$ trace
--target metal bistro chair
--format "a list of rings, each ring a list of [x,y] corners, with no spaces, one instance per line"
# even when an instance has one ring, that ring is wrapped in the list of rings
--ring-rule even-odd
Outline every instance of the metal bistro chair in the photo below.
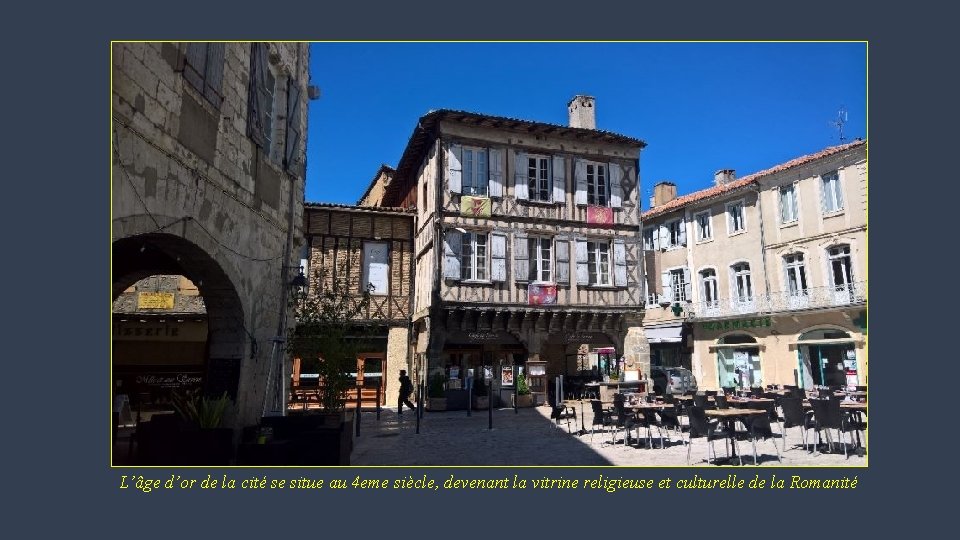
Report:
[[[573,434],[570,425],[572,420],[574,425],[576,425],[577,417],[576,409],[574,407],[565,405],[561,401],[561,403],[552,407],[551,418],[555,420],[557,429],[561,429],[561,421],[565,421],[568,430],[568,434]]]
[[[600,426],[601,431],[606,431],[606,426],[612,425],[612,421],[611,412],[604,409],[600,400],[595,399],[590,401],[593,414],[593,419],[591,425],[591,436],[590,443],[592,444],[595,431],[597,426]]]
[[[804,411],[801,397],[784,397],[780,400],[780,404],[783,410],[784,416],[782,427],[785,429],[796,427],[801,428],[802,441],[802,445],[805,449],[807,445],[807,431],[816,427],[812,411]],[[784,431],[784,438],[783,443],[785,452],[785,447],[786,437]]]
[[[714,398],[714,402],[717,409],[729,409],[729,404],[727,400],[727,396],[718,394]]]
[[[770,439],[774,446],[777,456],[779,462],[782,463],[780,451],[776,444],[775,437],[777,436],[771,429],[769,414],[753,415],[743,417],[742,422],[745,427],[745,431],[736,431],[737,440],[746,440],[748,437],[751,442],[754,456],[754,465],[757,465],[758,461],[755,440],[759,437],[765,440]]]
[[[818,446],[820,441],[819,433],[822,430],[826,431],[828,447],[832,447],[832,440],[829,430],[836,429],[838,434],[838,440],[843,446],[845,458],[849,458],[847,451],[847,442],[842,438],[842,433],[855,431],[853,427],[849,425],[847,419],[848,415],[844,414],[840,407],[841,399],[837,397],[832,397],[828,399],[811,399],[810,402],[814,412],[815,428],[818,438]]]
[[[737,451],[736,440],[734,433],[720,426],[719,421],[708,421],[703,407],[693,406],[688,408],[688,416],[690,423],[687,457],[687,464],[690,465],[690,454],[692,447],[692,441],[696,438],[706,438],[708,443],[707,450],[707,463],[710,464],[710,453],[712,449],[715,460],[717,454],[713,448],[713,441],[723,439],[730,439],[741,465],[742,465],[742,455]]]

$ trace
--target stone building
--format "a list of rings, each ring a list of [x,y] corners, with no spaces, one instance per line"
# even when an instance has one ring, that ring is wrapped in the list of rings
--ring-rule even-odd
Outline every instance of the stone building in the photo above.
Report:
[[[358,300],[363,290],[370,289],[370,301],[365,312],[357,317],[355,323],[369,347],[359,355],[354,373],[356,385],[348,395],[348,406],[355,402],[356,392],[362,391],[364,408],[375,402],[377,383],[381,385],[381,405],[395,406],[399,394],[398,381],[400,369],[410,370],[410,328],[413,294],[413,238],[414,216],[412,211],[381,207],[363,207],[307,202],[304,217],[307,253],[305,270],[310,279],[307,294],[313,294],[337,282],[347,282],[350,296]],[[293,388],[309,387],[311,372],[299,359],[293,359]],[[290,406],[295,409],[300,404],[295,402]]]
[[[417,374],[441,371],[452,380],[462,380],[467,370],[489,367],[499,379],[499,368],[543,360],[549,380],[560,374],[577,374],[580,345],[615,350],[615,358],[624,357],[627,371],[637,377],[647,362],[645,342],[638,326],[644,302],[640,293],[639,198],[639,153],[646,143],[636,138],[596,129],[593,97],[577,96],[568,103],[569,126],[449,110],[432,111],[420,118],[396,169],[387,177],[382,169],[361,202],[376,194],[380,205],[408,208],[416,205],[415,252],[415,288],[412,314]]]
[[[866,141],[856,141],[803,156],[737,180],[734,170],[717,171],[713,187],[677,198],[675,185],[664,181],[655,186],[650,210],[643,213],[643,236],[647,294],[644,324],[654,365],[691,367],[702,388],[774,384],[823,385],[865,385],[867,376],[866,335]]]
[[[288,282],[296,275],[295,250],[302,242],[307,96],[317,91],[308,85],[309,46],[304,43],[119,43],[112,44],[112,299],[140,280],[151,275],[183,275],[196,285],[205,306],[207,331],[200,386],[214,396],[226,391],[236,399],[227,421],[235,427],[255,423],[264,412],[279,409],[277,385],[280,369],[287,313]]]

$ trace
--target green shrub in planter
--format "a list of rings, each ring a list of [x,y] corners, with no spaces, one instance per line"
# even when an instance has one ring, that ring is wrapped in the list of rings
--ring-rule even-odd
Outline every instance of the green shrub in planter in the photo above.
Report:
[[[520,373],[517,379],[517,395],[528,395],[531,393],[524,373]]]

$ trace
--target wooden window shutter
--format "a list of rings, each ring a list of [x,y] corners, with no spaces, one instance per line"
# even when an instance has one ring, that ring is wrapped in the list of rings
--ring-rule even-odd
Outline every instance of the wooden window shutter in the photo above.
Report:
[[[267,80],[267,49],[265,44],[259,43],[251,43],[251,49],[250,75],[248,99],[247,134],[255,144],[262,149],[266,149],[269,136],[267,132],[269,125],[266,116],[271,108],[264,101],[270,96],[266,88]]]
[[[225,43],[207,43],[203,96],[215,107],[219,109],[222,103],[223,96],[222,87],[225,56]]]
[[[670,233],[669,229],[666,224],[662,224],[658,227],[659,243],[658,249],[665,249],[670,246]]]
[[[206,73],[207,51],[208,43],[188,43],[186,48],[184,74],[185,80],[198,92],[204,94],[204,78]]]
[[[462,146],[457,144],[449,144],[447,155],[448,165],[448,187],[450,192],[455,193],[461,193],[462,189]]]
[[[529,257],[527,243],[527,233],[518,232],[514,234],[513,258],[514,262],[514,277],[515,281],[527,281],[528,275],[528,265]]]
[[[610,206],[614,208],[618,208],[622,207],[623,192],[622,185],[622,169],[617,163],[608,163],[608,173],[610,181]]]
[[[570,279],[569,272],[570,274],[569,248],[570,244],[567,239],[558,239],[555,241],[556,259],[556,283],[561,284],[569,284]]]
[[[684,283],[684,291],[685,297],[688,302],[692,302],[693,299],[692,294],[692,286],[691,273],[688,267],[683,267]]]
[[[491,249],[491,281],[500,282],[506,281],[506,235],[502,233],[490,233]]]
[[[527,167],[528,165],[526,153],[521,152],[517,152],[515,158],[515,175],[514,194],[515,198],[525,200],[529,199],[528,179]]]
[[[284,168],[291,173],[295,173],[295,166],[297,161],[299,144],[301,136],[300,117],[300,105],[301,89],[298,81],[291,77],[288,80],[287,90],[286,133],[284,159]]]
[[[577,269],[577,283],[580,285],[589,285],[589,275],[588,258],[587,241],[584,239],[576,239],[575,250]]]
[[[577,159],[575,163],[574,171],[575,175],[575,204],[580,205],[587,205],[587,189],[586,164],[583,160]]]
[[[626,261],[625,254],[625,243],[623,239],[618,238],[613,240],[613,251],[615,267],[614,282],[615,286],[621,287],[625,287],[627,283]]]
[[[449,230],[445,232],[444,243],[444,258],[443,273],[445,279],[458,280],[461,278],[461,271],[460,264],[462,235],[459,231],[453,230]]]
[[[561,156],[553,156],[552,161],[553,202],[558,203],[564,203],[565,201],[566,180],[565,173],[565,159]]]
[[[488,152],[489,157],[488,161],[489,171],[489,179],[488,192],[490,197],[503,197],[503,150],[492,148]]]
[[[669,271],[665,271],[661,273],[662,296],[664,301],[673,302],[673,289],[671,280],[671,276]]]
[[[681,218],[678,224],[679,230],[679,234],[678,236],[680,245],[685,246],[687,245],[686,234],[686,223],[685,218]]]

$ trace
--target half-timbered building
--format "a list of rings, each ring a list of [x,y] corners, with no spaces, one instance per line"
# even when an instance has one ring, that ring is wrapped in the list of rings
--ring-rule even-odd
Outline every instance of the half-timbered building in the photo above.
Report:
[[[624,359],[626,371],[646,371],[648,356],[642,332],[637,327],[643,304],[640,254],[639,154],[645,143],[640,139],[596,129],[593,97],[577,96],[567,105],[571,124],[566,126],[451,110],[435,110],[421,117],[392,177],[376,186],[381,205],[417,209],[414,236],[415,280],[412,318],[417,374],[441,371],[454,382],[472,369],[489,368],[499,380],[501,370],[529,362],[545,362],[547,380],[584,369],[581,345],[615,351],[609,358]]]

